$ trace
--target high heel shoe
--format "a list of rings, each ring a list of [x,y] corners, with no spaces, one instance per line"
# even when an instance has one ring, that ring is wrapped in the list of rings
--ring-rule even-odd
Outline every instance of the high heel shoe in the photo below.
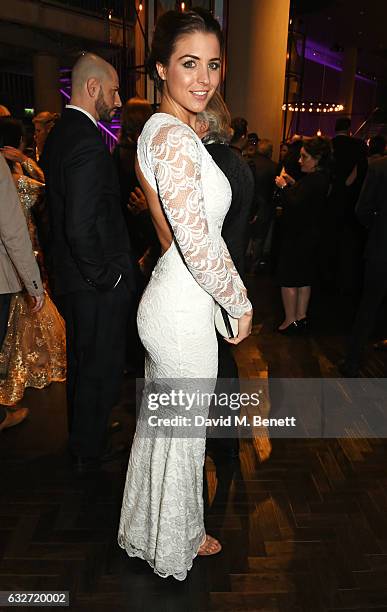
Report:
[[[297,334],[299,330],[298,322],[296,321],[291,322],[286,328],[281,329],[277,327],[277,332],[283,335],[289,336]]]
[[[308,330],[308,321],[306,316],[301,319],[297,320],[297,326],[300,332],[307,332]]]

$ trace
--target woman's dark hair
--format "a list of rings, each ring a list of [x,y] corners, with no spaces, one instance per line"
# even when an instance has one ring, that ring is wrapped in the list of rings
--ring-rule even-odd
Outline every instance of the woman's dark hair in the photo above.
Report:
[[[304,138],[302,144],[306,152],[314,158],[318,160],[318,167],[324,169],[330,169],[331,165],[332,155],[332,150],[331,143],[330,139],[320,136],[314,136],[316,137]]]
[[[20,147],[20,142],[24,134],[24,130],[22,122],[18,120],[7,117],[2,117],[0,120],[0,147],[9,146],[16,148]]]
[[[218,21],[209,12],[204,9],[199,7],[187,12],[181,12],[174,10],[165,12],[157,21],[153,37],[151,50],[146,63],[149,76],[153,79],[158,90],[162,91],[163,85],[163,81],[158,74],[156,64],[158,63],[167,66],[174,51],[177,40],[183,36],[197,32],[208,33],[215,34],[218,39],[221,49],[223,44],[223,39],[221,29]]]
[[[144,125],[154,112],[149,101],[143,98],[137,97],[129,99],[122,108],[121,117],[121,128],[119,140],[120,144],[127,144],[129,141],[136,142],[144,126]]]
[[[233,135],[231,139],[231,143],[239,141],[243,136],[247,136],[248,127],[248,123],[246,119],[242,117],[234,117],[231,122],[231,126],[233,130]]]
[[[252,132],[248,134],[248,143],[252,145],[258,145],[259,139],[258,134],[253,132]]]
[[[303,145],[303,142],[301,138],[298,139],[291,142],[284,143],[287,145],[288,149],[283,159],[282,163],[286,173],[290,175],[293,179],[298,180],[302,177],[302,174],[299,162],[300,152]]]
[[[21,140],[25,135],[24,127],[21,121],[7,117],[0,117],[0,148],[6,146],[11,146],[15,148],[19,148]],[[14,166],[14,162],[7,160],[6,161],[12,172]]]
[[[350,129],[351,125],[351,120],[348,118],[344,117],[340,117],[336,120],[335,127],[335,132],[343,131],[347,131]]]

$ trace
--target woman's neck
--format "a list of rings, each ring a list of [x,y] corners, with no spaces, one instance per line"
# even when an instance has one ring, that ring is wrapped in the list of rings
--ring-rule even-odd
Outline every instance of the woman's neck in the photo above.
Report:
[[[163,96],[159,109],[159,111],[164,113],[169,114],[177,118],[181,121],[189,126],[193,129],[195,129],[196,119],[196,113],[193,113],[177,104],[174,100],[166,96]]]

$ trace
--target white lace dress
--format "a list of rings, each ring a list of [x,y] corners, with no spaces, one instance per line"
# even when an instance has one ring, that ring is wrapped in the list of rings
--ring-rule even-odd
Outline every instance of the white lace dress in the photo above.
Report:
[[[214,325],[214,300],[221,304],[231,316],[239,317],[252,308],[244,286],[234,266],[221,235],[221,228],[231,200],[231,191],[228,181],[191,128],[169,114],[156,113],[147,122],[139,139],[137,155],[141,170],[147,181],[158,194],[174,236],[171,246],[159,260],[140,302],[137,319],[140,337],[147,351],[145,375],[148,382],[163,379],[185,379],[188,387],[197,388],[197,379],[207,380],[206,391],[213,391],[217,374],[217,342]],[[118,541],[128,554],[146,560],[158,575],[184,580],[205,534],[203,515],[203,467],[205,452],[205,435],[193,438],[175,436],[171,427],[168,434],[160,435],[153,426],[151,433],[140,414],[131,451],[123,500]],[[202,412],[207,415],[207,405]],[[163,415],[172,413],[166,409]]]

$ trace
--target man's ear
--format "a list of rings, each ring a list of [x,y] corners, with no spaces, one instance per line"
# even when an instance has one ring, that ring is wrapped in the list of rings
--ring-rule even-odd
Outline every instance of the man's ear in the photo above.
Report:
[[[167,71],[165,66],[158,62],[156,63],[156,67],[158,74],[158,75],[164,82],[166,79],[166,73]]]
[[[93,77],[92,77],[87,80],[86,84],[86,88],[88,93],[90,97],[95,98],[97,97],[99,92],[100,86],[100,82],[97,78]]]

